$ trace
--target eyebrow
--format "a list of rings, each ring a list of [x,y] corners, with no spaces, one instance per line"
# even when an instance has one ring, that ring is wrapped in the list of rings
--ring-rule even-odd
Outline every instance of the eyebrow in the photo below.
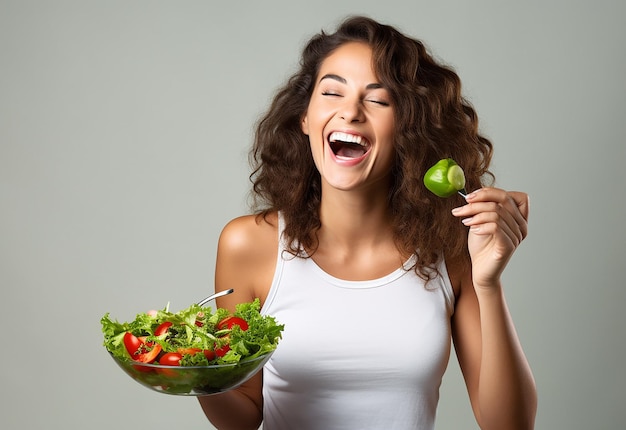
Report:
[[[338,75],[334,74],[326,74],[319,80],[320,82],[324,80],[325,79],[331,79],[339,82],[344,84],[348,84],[347,83],[346,79]],[[384,87],[379,83],[371,83],[366,86],[366,89],[379,89]]]

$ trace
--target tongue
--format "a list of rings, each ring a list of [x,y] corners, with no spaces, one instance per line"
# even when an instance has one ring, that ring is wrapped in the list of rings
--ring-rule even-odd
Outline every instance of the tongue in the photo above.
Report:
[[[338,156],[346,158],[357,158],[363,155],[365,152],[364,148],[357,144],[343,143],[339,145],[338,144],[335,154]]]

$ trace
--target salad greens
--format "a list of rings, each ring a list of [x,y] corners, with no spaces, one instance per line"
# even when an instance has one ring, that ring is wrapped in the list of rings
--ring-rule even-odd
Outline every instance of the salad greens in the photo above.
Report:
[[[169,311],[168,306],[153,313],[139,313],[133,321],[121,323],[112,319],[107,312],[101,320],[105,348],[116,358],[121,361],[186,366],[202,366],[218,364],[230,364],[258,357],[274,350],[280,340],[284,326],[277,323],[273,317],[260,314],[260,302],[257,298],[253,302],[237,304],[234,315],[224,308],[215,309],[194,305],[175,313]],[[178,358],[172,362],[172,356]]]

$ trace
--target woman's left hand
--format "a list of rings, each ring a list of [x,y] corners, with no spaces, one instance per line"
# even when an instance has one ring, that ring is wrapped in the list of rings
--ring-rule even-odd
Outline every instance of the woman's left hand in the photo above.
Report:
[[[527,194],[520,192],[508,192],[504,190],[495,188],[483,188],[467,195],[467,204],[452,211],[454,216],[461,218],[463,224],[469,227],[468,238],[468,246],[472,262],[472,275],[475,288],[486,288],[499,284],[501,274],[513,253],[527,235],[527,223],[529,211],[529,199]]]

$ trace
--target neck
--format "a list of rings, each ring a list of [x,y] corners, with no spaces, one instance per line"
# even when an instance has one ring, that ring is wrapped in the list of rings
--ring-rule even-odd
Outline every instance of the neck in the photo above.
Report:
[[[328,190],[323,189],[320,210],[321,229],[317,232],[321,246],[329,245],[347,250],[367,246],[373,246],[392,240],[390,216],[389,212],[387,191],[378,193],[373,190],[355,191],[343,191],[334,189]]]
[[[387,200],[388,191],[375,192],[371,190],[364,192],[354,190],[344,191],[331,189],[327,192],[322,191],[322,200],[320,210],[321,226],[317,233],[318,245],[312,258],[326,272],[341,279],[354,280],[376,279],[389,273],[401,266],[407,257],[398,250],[395,243]]]

